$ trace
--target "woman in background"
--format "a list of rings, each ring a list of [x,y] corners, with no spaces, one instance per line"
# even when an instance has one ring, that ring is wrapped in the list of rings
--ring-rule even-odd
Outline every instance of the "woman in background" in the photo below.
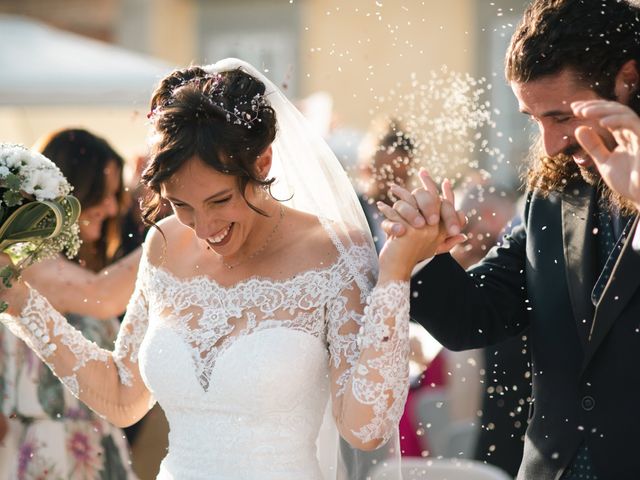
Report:
[[[122,211],[124,194],[122,179],[123,160],[106,141],[85,130],[67,129],[50,134],[38,143],[35,148],[56,164],[74,188],[73,193],[83,206],[79,222],[82,245],[77,259],[71,261],[61,256],[32,266],[22,274],[28,282],[43,293],[56,308],[87,338],[104,348],[112,348],[119,326],[116,316],[123,312],[132,293],[141,251],[137,250],[115,263],[120,245],[120,215]],[[3,479],[133,479],[127,444],[122,431],[104,420],[75,398],[25,344],[5,330],[0,335],[0,409],[10,418],[4,440],[5,455],[0,455],[6,470]],[[8,421],[3,417],[0,426]],[[8,451],[18,452],[9,456]]]

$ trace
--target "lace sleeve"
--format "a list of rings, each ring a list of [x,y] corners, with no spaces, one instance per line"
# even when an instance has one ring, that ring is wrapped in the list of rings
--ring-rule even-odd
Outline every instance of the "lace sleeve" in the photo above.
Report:
[[[30,288],[27,301],[19,317],[3,314],[2,321],[16,336],[23,340],[54,373],[72,393],[96,412],[118,426],[127,426],[139,420],[154,403],[140,376],[138,368],[138,350],[148,325],[147,304],[144,291],[146,270],[143,265],[145,261],[143,256],[135,289],[117,338],[113,352],[101,348],[84,337],[80,331],[69,325],[65,317],[55,310],[46,299],[35,290]]]
[[[356,276],[342,290],[339,296],[332,301],[328,309],[328,336],[331,365],[333,410],[341,435],[354,446],[363,449],[377,448],[386,442],[397,428],[408,392],[409,356],[409,282],[389,282],[368,290]]]

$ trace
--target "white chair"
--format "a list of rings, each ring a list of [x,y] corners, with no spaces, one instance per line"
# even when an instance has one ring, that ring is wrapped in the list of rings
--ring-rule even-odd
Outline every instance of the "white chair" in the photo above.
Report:
[[[402,459],[400,468],[403,480],[514,480],[506,473],[497,467],[477,461],[464,459],[439,459],[407,457]],[[397,463],[389,461],[379,465],[371,472],[370,480],[386,480],[392,478],[398,468]]]
[[[419,396],[414,404],[414,417],[419,424],[415,427],[424,430],[425,445],[422,445],[423,449],[427,449],[430,457],[448,456],[448,450],[449,441],[447,430],[451,422],[449,408],[449,396],[445,388],[431,389],[419,392]]]
[[[462,421],[453,422],[444,429],[442,434],[447,440],[447,447],[443,458],[468,459],[473,458],[477,441],[479,426],[470,420],[464,420]]]

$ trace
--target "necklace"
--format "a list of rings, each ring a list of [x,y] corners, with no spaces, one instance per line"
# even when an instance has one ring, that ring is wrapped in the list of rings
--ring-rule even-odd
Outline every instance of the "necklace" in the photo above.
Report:
[[[281,204],[279,211],[279,218],[277,222],[270,233],[267,237],[262,245],[250,255],[246,258],[232,264],[226,262],[223,257],[221,257],[223,265],[230,270],[238,266],[243,263],[252,259],[262,252],[266,247],[272,239],[275,234],[278,230],[284,216],[284,209]]]

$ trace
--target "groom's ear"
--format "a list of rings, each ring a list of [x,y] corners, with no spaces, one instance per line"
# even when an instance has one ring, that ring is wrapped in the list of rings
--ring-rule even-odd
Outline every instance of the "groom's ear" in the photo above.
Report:
[[[258,178],[264,179],[267,177],[272,165],[272,147],[270,144],[265,151],[260,155],[256,161],[256,170]]]
[[[616,76],[614,88],[614,93],[618,102],[628,105],[633,95],[637,94],[638,90],[640,87],[640,74],[636,60],[629,60],[622,66]]]

